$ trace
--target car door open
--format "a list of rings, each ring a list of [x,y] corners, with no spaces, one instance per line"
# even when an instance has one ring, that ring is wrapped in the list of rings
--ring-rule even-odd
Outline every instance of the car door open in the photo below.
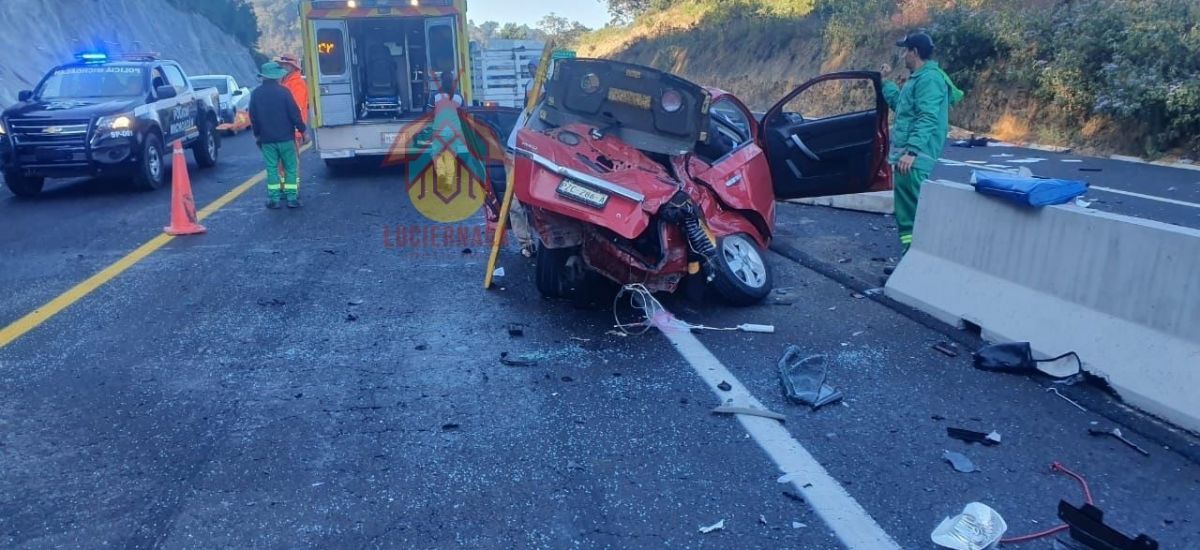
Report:
[[[880,74],[872,72],[844,72],[824,75],[802,85],[769,110],[763,118],[760,139],[770,164],[775,194],[778,199],[786,199],[889,190],[891,186],[891,172],[887,164],[888,140],[888,107],[883,97]]]

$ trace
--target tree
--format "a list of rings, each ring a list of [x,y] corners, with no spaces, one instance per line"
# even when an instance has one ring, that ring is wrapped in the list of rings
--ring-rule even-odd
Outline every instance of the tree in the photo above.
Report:
[[[570,44],[576,42],[581,35],[592,30],[576,21],[571,21],[552,12],[541,19],[537,24],[537,28],[545,37],[546,41],[552,41],[559,44]]]
[[[518,25],[514,23],[506,23],[500,28],[498,37],[502,39],[524,40],[531,39],[535,39],[539,37],[539,33],[527,25]]]
[[[473,21],[468,21],[469,34],[471,40],[476,42],[485,47],[489,42],[497,37],[497,32],[500,28],[500,24],[494,21],[488,21],[478,25]]]
[[[608,10],[612,18],[613,24],[622,24],[630,22],[636,17],[653,10],[664,9],[678,2],[678,0],[606,0],[608,5]]]

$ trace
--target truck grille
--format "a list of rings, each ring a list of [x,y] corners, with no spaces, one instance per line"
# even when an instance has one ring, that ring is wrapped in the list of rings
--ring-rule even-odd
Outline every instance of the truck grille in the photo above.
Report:
[[[37,145],[41,144],[52,145],[83,146],[87,144],[90,120],[60,120],[54,121],[32,120],[9,120],[8,125],[17,145]]]

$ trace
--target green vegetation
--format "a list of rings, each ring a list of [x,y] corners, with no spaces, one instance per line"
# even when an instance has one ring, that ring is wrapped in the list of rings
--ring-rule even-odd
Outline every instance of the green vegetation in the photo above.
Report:
[[[1193,0],[608,0],[615,21],[625,23],[581,37],[581,53],[650,64],[743,94],[759,106],[814,74],[843,69],[876,69],[884,62],[895,64],[894,40],[909,30],[926,29],[939,45],[938,57],[968,97],[952,114],[955,124],[976,131],[997,133],[1001,138],[1034,140],[1049,136],[1101,150],[1148,154],[1200,154],[1200,3]]]

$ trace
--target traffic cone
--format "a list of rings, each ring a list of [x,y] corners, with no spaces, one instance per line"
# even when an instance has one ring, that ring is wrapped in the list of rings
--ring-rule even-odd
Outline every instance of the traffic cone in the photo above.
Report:
[[[174,236],[198,234],[206,232],[206,228],[198,224],[194,201],[191,189],[186,160],[181,141],[175,141],[172,164],[173,179],[172,186],[171,224],[163,229],[166,233]]]

